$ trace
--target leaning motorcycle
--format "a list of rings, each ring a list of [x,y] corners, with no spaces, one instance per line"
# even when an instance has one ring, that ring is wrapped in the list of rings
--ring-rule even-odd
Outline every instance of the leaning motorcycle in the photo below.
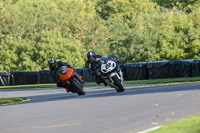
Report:
[[[74,70],[66,66],[61,66],[57,71],[57,73],[56,73],[59,77],[59,78],[62,83],[63,87],[68,88],[70,92],[75,93],[77,93],[79,95],[85,95],[85,90],[84,92],[82,83],[80,83],[78,79],[74,76]]]
[[[123,82],[123,77],[121,69],[120,69],[118,64],[108,56],[104,56],[101,58],[100,65],[100,75],[103,80],[111,87],[115,88],[117,92],[122,92],[124,91]]]

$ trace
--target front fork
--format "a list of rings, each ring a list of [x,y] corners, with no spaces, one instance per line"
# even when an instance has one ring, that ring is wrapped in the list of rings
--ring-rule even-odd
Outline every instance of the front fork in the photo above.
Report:
[[[115,87],[115,84],[112,78],[113,77],[116,75],[118,78],[119,80],[120,78],[122,85],[123,83],[123,76],[121,70],[118,72],[112,72],[112,73],[107,75],[107,77],[110,82],[109,84],[113,87]]]
[[[122,71],[120,70],[116,72],[112,72],[110,75],[110,79],[111,78],[116,75],[117,75],[117,76],[123,83],[123,78]]]

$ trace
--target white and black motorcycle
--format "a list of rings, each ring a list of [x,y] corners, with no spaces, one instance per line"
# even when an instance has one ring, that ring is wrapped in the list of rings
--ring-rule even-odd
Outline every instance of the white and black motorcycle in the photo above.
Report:
[[[102,56],[100,63],[100,71],[101,75],[100,73],[102,79],[111,87],[115,88],[117,92],[122,92],[124,91],[123,82],[123,76],[118,64],[108,56]]]

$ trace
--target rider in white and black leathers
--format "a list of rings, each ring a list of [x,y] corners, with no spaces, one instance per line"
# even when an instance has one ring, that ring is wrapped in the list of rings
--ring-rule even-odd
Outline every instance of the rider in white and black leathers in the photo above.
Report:
[[[79,80],[80,83],[84,84],[84,82],[80,79],[78,75],[75,71],[75,70],[69,63],[60,61],[56,62],[57,61],[53,58],[51,58],[48,60],[49,70],[50,68],[50,73],[54,80],[57,84],[57,87],[64,87],[62,84],[62,83],[59,78],[58,75],[56,75],[58,69],[62,66],[66,66],[74,70],[74,74],[75,78]]]
[[[107,86],[107,84],[101,77],[100,72],[99,68],[100,70],[100,65],[99,67],[101,59],[102,56],[100,55],[95,55],[97,54],[93,51],[89,51],[87,54],[87,59],[88,59],[85,64],[86,69],[90,72],[90,74],[95,76],[96,83],[99,84],[104,83],[105,86]],[[115,58],[111,58],[109,55],[109,57],[117,62],[119,61]]]

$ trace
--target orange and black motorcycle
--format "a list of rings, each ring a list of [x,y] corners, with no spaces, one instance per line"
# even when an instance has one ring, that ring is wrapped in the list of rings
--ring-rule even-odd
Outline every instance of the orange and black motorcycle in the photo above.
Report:
[[[55,74],[57,74],[59,78],[62,83],[63,87],[67,88],[67,89],[73,93],[77,93],[79,95],[85,95],[85,90],[84,92],[82,83],[80,83],[78,79],[74,76],[74,70],[66,66],[61,66],[57,71],[57,73]]]

